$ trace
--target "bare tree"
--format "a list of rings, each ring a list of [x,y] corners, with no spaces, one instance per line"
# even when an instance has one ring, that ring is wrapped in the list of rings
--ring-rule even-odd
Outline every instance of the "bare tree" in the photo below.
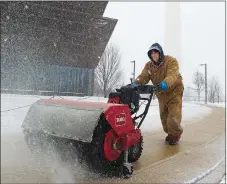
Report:
[[[222,93],[221,92],[221,86],[218,80],[214,77],[210,80],[209,85],[209,94],[208,92],[209,101],[213,103],[216,101],[219,103],[220,102]]]
[[[108,46],[107,46],[103,54],[97,67],[95,71],[95,92],[99,94],[101,94],[106,98],[110,92],[115,90],[115,88],[116,88],[123,84],[122,80],[123,74],[122,70],[120,68],[121,55],[118,47],[112,44]]]
[[[192,99],[190,99],[192,95],[191,94],[191,88],[187,86],[186,86],[184,90],[183,97],[183,98],[185,101],[189,101]]]
[[[198,96],[198,101],[200,101],[200,94],[204,89],[205,82],[204,75],[198,71],[196,71],[194,75],[193,82],[193,83],[195,86],[195,91],[197,92]]]
[[[219,104],[220,100],[220,88],[221,90],[220,84],[216,79],[215,82],[215,86],[214,84],[215,94],[215,99]]]
[[[208,86],[209,84],[208,89],[208,98],[209,102],[210,102],[214,103],[215,99],[215,78],[213,77],[209,82]]]

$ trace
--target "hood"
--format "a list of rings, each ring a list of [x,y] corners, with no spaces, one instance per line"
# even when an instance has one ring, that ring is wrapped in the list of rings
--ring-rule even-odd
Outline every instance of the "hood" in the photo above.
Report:
[[[153,63],[153,64],[158,65],[160,65],[162,62],[164,57],[164,53],[162,48],[160,44],[156,43],[155,43],[153,44],[152,44],[147,53],[149,58],[150,58]],[[151,54],[152,49],[153,50],[157,50],[159,52],[160,56],[159,61],[157,63],[153,61],[152,57],[150,56]]]

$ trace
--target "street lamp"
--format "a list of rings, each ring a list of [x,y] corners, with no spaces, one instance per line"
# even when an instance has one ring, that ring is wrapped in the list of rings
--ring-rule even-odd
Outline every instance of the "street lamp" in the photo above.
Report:
[[[133,67],[134,67],[133,70],[132,74],[133,76],[133,81],[135,81],[135,60],[129,62],[134,64]],[[131,78],[131,80],[132,80],[132,79]]]
[[[200,66],[205,66],[205,104],[207,104],[207,64],[206,63],[204,64],[200,64]]]

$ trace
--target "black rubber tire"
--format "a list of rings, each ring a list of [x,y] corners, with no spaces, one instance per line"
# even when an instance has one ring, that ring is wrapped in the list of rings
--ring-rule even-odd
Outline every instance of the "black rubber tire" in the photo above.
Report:
[[[143,137],[141,134],[140,141],[138,143],[129,148],[128,159],[129,162],[134,162],[136,161],[141,157],[143,149]]]
[[[106,133],[110,131],[111,129],[110,125],[109,124],[105,119],[103,115],[102,115],[98,124],[94,132],[92,142],[90,146],[90,161],[94,167],[98,170],[104,170],[105,172],[109,171],[109,172],[113,171],[113,172],[117,171],[114,169],[117,169],[122,166],[124,159],[124,155],[123,151],[116,161],[110,161],[105,158],[104,149],[104,145],[105,137]],[[107,173],[105,174],[110,175],[108,174],[112,175],[113,174]]]

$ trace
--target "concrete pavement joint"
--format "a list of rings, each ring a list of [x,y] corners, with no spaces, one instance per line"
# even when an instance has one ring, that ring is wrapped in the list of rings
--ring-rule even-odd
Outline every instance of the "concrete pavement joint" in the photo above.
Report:
[[[218,165],[220,165],[223,161],[225,159],[225,155],[220,161],[211,168],[209,169],[205,172],[204,172],[196,177],[190,180],[183,182],[186,183],[193,184],[199,181],[205,177],[206,176],[210,174],[214,169],[218,167]]]

